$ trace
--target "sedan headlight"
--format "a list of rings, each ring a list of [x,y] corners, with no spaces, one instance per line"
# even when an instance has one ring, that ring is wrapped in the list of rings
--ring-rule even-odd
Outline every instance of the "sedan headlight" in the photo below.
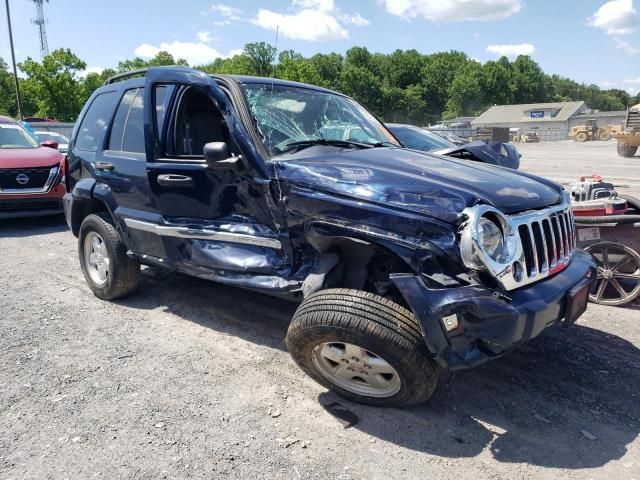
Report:
[[[517,243],[515,233],[508,220],[500,211],[488,206],[480,206],[465,210],[465,213],[469,219],[463,229],[461,237],[461,253],[464,264],[470,268],[482,270],[488,268],[492,271],[500,271],[510,265],[515,255]]]

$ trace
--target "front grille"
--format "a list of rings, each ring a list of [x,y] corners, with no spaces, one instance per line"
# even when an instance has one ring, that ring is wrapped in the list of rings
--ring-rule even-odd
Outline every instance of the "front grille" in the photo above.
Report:
[[[0,189],[5,190],[32,189],[41,189],[45,186],[50,175],[51,169],[57,166],[50,166],[48,167],[25,168],[5,169],[0,169]],[[18,181],[23,178],[22,182]]]
[[[576,246],[574,219],[570,208],[555,209],[549,213],[531,214],[514,218],[518,226],[518,232],[522,247],[522,259],[524,263],[525,278],[531,280],[551,274],[564,268],[568,263]]]

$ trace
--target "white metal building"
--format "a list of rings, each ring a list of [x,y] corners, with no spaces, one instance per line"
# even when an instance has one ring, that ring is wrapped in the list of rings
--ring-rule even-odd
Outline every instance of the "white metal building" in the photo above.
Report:
[[[473,127],[504,127],[520,129],[520,133],[535,132],[541,140],[566,140],[571,127],[577,125],[584,124],[587,119],[595,118],[600,126],[623,123],[626,112],[604,112],[592,111],[582,100],[573,102],[564,102],[529,104],[493,106],[471,122]]]

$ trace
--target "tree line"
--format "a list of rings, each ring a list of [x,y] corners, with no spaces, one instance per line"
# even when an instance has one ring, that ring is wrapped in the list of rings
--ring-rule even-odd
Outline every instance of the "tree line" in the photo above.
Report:
[[[640,94],[633,97],[622,89],[602,89],[596,85],[589,85],[556,75],[546,74],[530,56],[519,56],[512,62],[506,57],[481,63],[458,51],[422,54],[415,50],[397,50],[389,54],[373,53],[363,47],[352,47],[344,55],[336,53],[319,53],[307,58],[291,49],[279,52],[271,45],[261,42],[246,44],[241,54],[193,67],[209,73],[268,76],[318,85],[344,93],[356,99],[383,120],[424,125],[459,116],[475,116],[492,105],[584,100],[590,108],[606,111],[619,110],[640,102]],[[84,74],[87,64],[69,49],[57,49],[40,61],[29,58],[18,65],[23,115],[40,116],[65,121],[74,121],[91,93],[112,75],[140,68],[165,65],[189,65],[186,61],[163,50],[150,60],[136,58],[120,61],[116,69],[106,69],[100,73]],[[4,60],[0,57],[0,114],[17,117],[13,76]]]

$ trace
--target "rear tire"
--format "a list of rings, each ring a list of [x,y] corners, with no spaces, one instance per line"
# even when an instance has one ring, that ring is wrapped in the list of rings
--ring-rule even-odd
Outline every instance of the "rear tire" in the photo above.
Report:
[[[427,350],[418,323],[412,313],[396,303],[371,293],[348,289],[330,289],[318,292],[305,299],[296,311],[288,330],[286,341],[290,354],[301,369],[323,386],[352,401],[376,406],[399,407],[423,403],[433,395],[439,379],[439,368]]]
[[[588,134],[584,132],[580,132],[575,136],[575,140],[579,142],[584,142],[588,140]]]
[[[85,218],[80,227],[78,245],[80,264],[88,286],[97,297],[106,300],[112,300],[123,297],[136,289],[139,281],[140,264],[126,255],[126,248],[114,226],[110,222],[109,216],[102,214],[91,214]]]
[[[618,142],[617,149],[617,154],[623,157],[629,158],[633,157],[636,153],[638,149],[638,146],[634,146],[624,143],[622,143]]]

